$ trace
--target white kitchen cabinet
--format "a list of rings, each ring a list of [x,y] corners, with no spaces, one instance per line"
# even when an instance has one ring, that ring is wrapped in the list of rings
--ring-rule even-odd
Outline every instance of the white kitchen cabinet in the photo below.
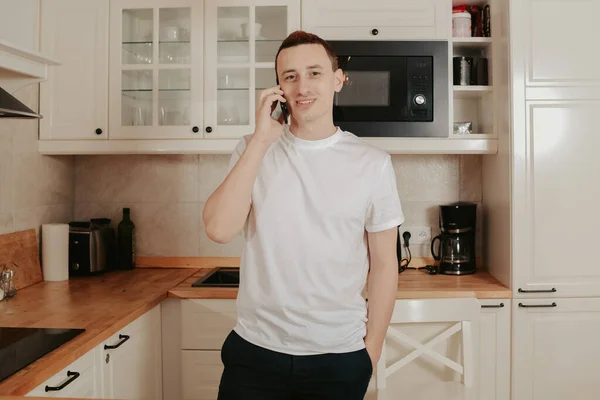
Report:
[[[105,0],[47,0],[40,3],[40,51],[60,60],[61,66],[48,69],[48,79],[40,83],[40,113],[43,117],[40,121],[40,138],[44,140],[78,139],[85,140],[106,139],[108,135],[108,46],[109,2]]]
[[[260,91],[276,85],[276,76],[274,68],[274,60],[281,42],[292,32],[300,28],[300,8],[298,0],[254,0],[250,2],[241,0],[206,0],[206,15],[205,76],[206,88],[204,101],[206,125],[204,131],[204,138],[237,138],[253,132],[255,124],[255,114],[258,103],[258,95]]]
[[[113,0],[110,4],[110,109],[110,139],[200,139],[203,115],[202,108],[203,71],[202,67],[203,41],[203,2],[192,0]]]
[[[510,362],[511,310],[511,299],[480,299],[481,315],[479,321],[479,347],[478,372],[479,387],[478,400],[510,400]]]
[[[26,396],[33,397],[48,397],[71,398],[102,398],[101,364],[99,348],[98,346],[81,357],[30,392]]]
[[[181,356],[182,366],[181,370],[182,396],[183,400],[213,400],[217,398],[219,385],[221,377],[224,367],[221,360],[221,350],[181,350]]]
[[[451,5],[450,0],[376,0],[367,2],[354,0],[341,3],[336,0],[302,0],[302,29],[318,35],[327,40],[413,40],[436,39],[449,39],[451,23]]]
[[[600,358],[600,342],[597,337],[600,330],[600,298],[543,298],[534,300],[526,299],[513,299],[513,383],[512,400],[561,400],[573,398],[579,400],[597,400],[600,392],[600,381],[597,377],[597,365]]]
[[[135,320],[104,342],[102,352],[104,389],[103,397],[113,399],[162,399],[162,369],[161,346],[161,314],[159,305]]]
[[[600,223],[600,214],[596,212],[600,189],[600,160],[596,150],[600,145],[600,137],[597,131],[600,121],[600,54],[589,49],[595,48],[600,29],[594,18],[600,11],[600,2],[595,0],[578,2],[578,7],[586,12],[576,15],[563,11],[572,4],[568,1],[529,0],[511,2],[511,46],[513,50],[513,113],[514,117],[513,164],[513,285],[516,298],[537,297],[581,297],[600,296],[600,268],[588,255],[596,246],[596,228]],[[552,21],[561,21],[559,29]]]
[[[186,400],[215,400],[218,392],[218,388],[223,369],[221,358],[221,348],[227,336],[235,326],[237,318],[236,299],[190,299],[181,301],[180,305],[181,319],[181,391],[181,397]]]

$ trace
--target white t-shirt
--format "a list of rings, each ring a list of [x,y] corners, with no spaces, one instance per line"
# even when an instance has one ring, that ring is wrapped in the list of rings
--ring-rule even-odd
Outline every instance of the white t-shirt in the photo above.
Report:
[[[237,300],[237,323],[234,329],[241,337],[254,344],[275,351],[296,355],[348,352],[363,349],[367,317],[366,301],[363,296],[369,267],[366,231],[375,232],[399,226],[404,220],[390,155],[348,132],[338,129],[336,133],[322,140],[310,141],[295,137],[286,125],[283,136],[272,144],[265,156],[253,188],[251,199],[252,206],[244,228],[245,246],[241,257],[239,290]],[[252,135],[247,134],[239,143],[231,157],[229,170],[236,164]]]

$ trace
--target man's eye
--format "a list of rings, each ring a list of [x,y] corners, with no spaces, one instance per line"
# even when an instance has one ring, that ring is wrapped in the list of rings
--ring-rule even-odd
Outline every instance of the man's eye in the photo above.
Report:
[[[314,71],[312,73],[313,76],[317,76],[321,74],[320,72]]]
[[[288,80],[293,79],[294,77],[293,75],[289,75],[287,76],[283,79]]]

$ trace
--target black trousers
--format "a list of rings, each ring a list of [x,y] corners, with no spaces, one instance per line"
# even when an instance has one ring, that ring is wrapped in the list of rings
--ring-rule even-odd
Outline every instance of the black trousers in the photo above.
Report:
[[[253,344],[240,337],[236,332],[232,331],[225,340],[221,353],[224,370],[220,382],[218,400],[351,400],[363,400],[373,371],[371,360],[366,349],[345,353],[332,353],[313,355],[295,356],[269,350]]]

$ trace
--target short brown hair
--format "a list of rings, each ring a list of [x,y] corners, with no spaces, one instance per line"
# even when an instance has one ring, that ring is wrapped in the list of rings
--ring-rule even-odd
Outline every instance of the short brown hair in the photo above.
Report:
[[[277,59],[280,52],[284,49],[306,44],[320,44],[325,50],[331,62],[332,68],[334,72],[338,69],[338,60],[334,51],[327,42],[318,36],[301,30],[298,30],[293,32],[284,40],[280,46],[275,58],[275,71],[277,76]]]

